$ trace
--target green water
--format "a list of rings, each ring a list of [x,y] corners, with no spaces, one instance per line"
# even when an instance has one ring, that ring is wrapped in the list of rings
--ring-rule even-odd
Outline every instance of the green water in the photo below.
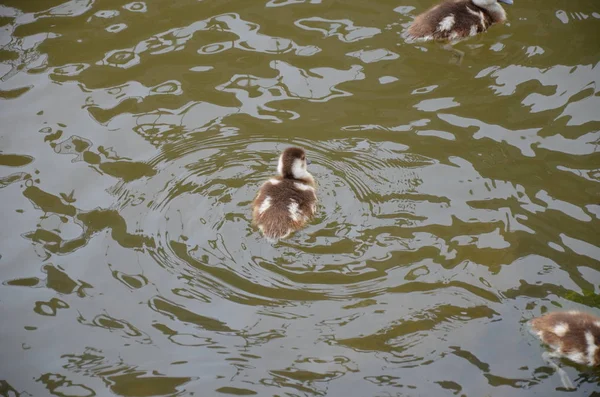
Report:
[[[239,395],[278,396],[548,396],[562,393],[560,379],[541,358],[542,346],[527,332],[525,321],[546,311],[576,308],[600,315],[600,2],[587,0],[533,2],[518,0],[507,9],[509,22],[456,46],[466,54],[460,66],[439,44],[407,44],[400,34],[410,21],[433,2],[291,0],[223,1],[4,0],[0,2],[0,353],[0,396],[204,396]],[[275,173],[278,153],[291,144],[306,148],[321,199],[317,217],[308,227],[275,246],[267,243],[251,225],[250,204],[261,182]],[[599,371],[564,364],[578,390],[570,395],[589,396],[600,388]]]

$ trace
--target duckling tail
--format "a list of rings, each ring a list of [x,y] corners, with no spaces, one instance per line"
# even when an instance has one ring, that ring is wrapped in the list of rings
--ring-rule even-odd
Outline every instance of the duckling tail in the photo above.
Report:
[[[286,238],[293,231],[288,227],[287,222],[278,222],[271,220],[266,222],[258,224],[258,227],[261,231],[263,235],[269,242],[274,243],[281,239]]]
[[[285,238],[291,233],[299,228],[302,225],[296,220],[291,219],[287,208],[275,205],[262,213],[262,214],[257,211],[255,212],[254,221],[255,224],[266,238],[271,242],[275,242],[280,239]]]

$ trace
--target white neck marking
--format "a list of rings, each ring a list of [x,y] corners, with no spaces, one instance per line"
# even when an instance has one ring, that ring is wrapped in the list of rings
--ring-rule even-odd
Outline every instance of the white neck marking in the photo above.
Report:
[[[278,162],[277,171],[279,175],[283,176],[283,155],[280,155],[279,158]]]
[[[495,22],[503,22],[506,18],[506,13],[503,7],[499,4],[498,4],[497,0],[472,0],[473,4],[488,11],[493,18]]]
[[[298,158],[294,160],[292,167],[292,175],[293,175],[295,179],[303,179],[311,177],[310,173],[306,170],[306,165],[304,161]]]

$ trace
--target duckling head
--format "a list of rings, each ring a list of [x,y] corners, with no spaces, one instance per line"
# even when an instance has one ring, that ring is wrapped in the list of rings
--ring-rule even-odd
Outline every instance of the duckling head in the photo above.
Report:
[[[284,150],[279,159],[277,171],[283,178],[298,179],[312,179],[311,175],[307,170],[307,166],[310,162],[306,158],[305,151],[301,148],[295,147],[291,147]]]
[[[509,5],[513,5],[513,0],[472,0],[473,4],[483,9],[487,10],[491,17],[492,17],[493,23],[503,23],[506,19],[506,13],[503,7],[498,3],[503,3]]]

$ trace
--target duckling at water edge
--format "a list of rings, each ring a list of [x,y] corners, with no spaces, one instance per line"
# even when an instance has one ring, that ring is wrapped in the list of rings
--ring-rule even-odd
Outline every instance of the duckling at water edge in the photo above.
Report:
[[[315,214],[317,201],[314,178],[307,170],[308,161],[304,150],[296,147],[289,147],[280,155],[277,169],[279,175],[263,183],[253,203],[253,222],[268,240],[276,240],[287,237],[291,233],[303,227]]]
[[[486,31],[489,26],[498,23],[503,23],[506,19],[506,12],[498,2],[513,4],[513,0],[446,0],[417,16],[408,30],[408,36],[413,39],[423,41],[431,40],[454,41]]]
[[[532,319],[529,323],[532,333],[538,337],[542,342],[550,347],[551,351],[544,353],[543,357],[560,375],[562,383],[566,388],[573,389],[574,387],[567,375],[552,359],[566,358],[576,363],[591,366],[600,366],[600,318],[589,314],[577,311],[554,312]]]

